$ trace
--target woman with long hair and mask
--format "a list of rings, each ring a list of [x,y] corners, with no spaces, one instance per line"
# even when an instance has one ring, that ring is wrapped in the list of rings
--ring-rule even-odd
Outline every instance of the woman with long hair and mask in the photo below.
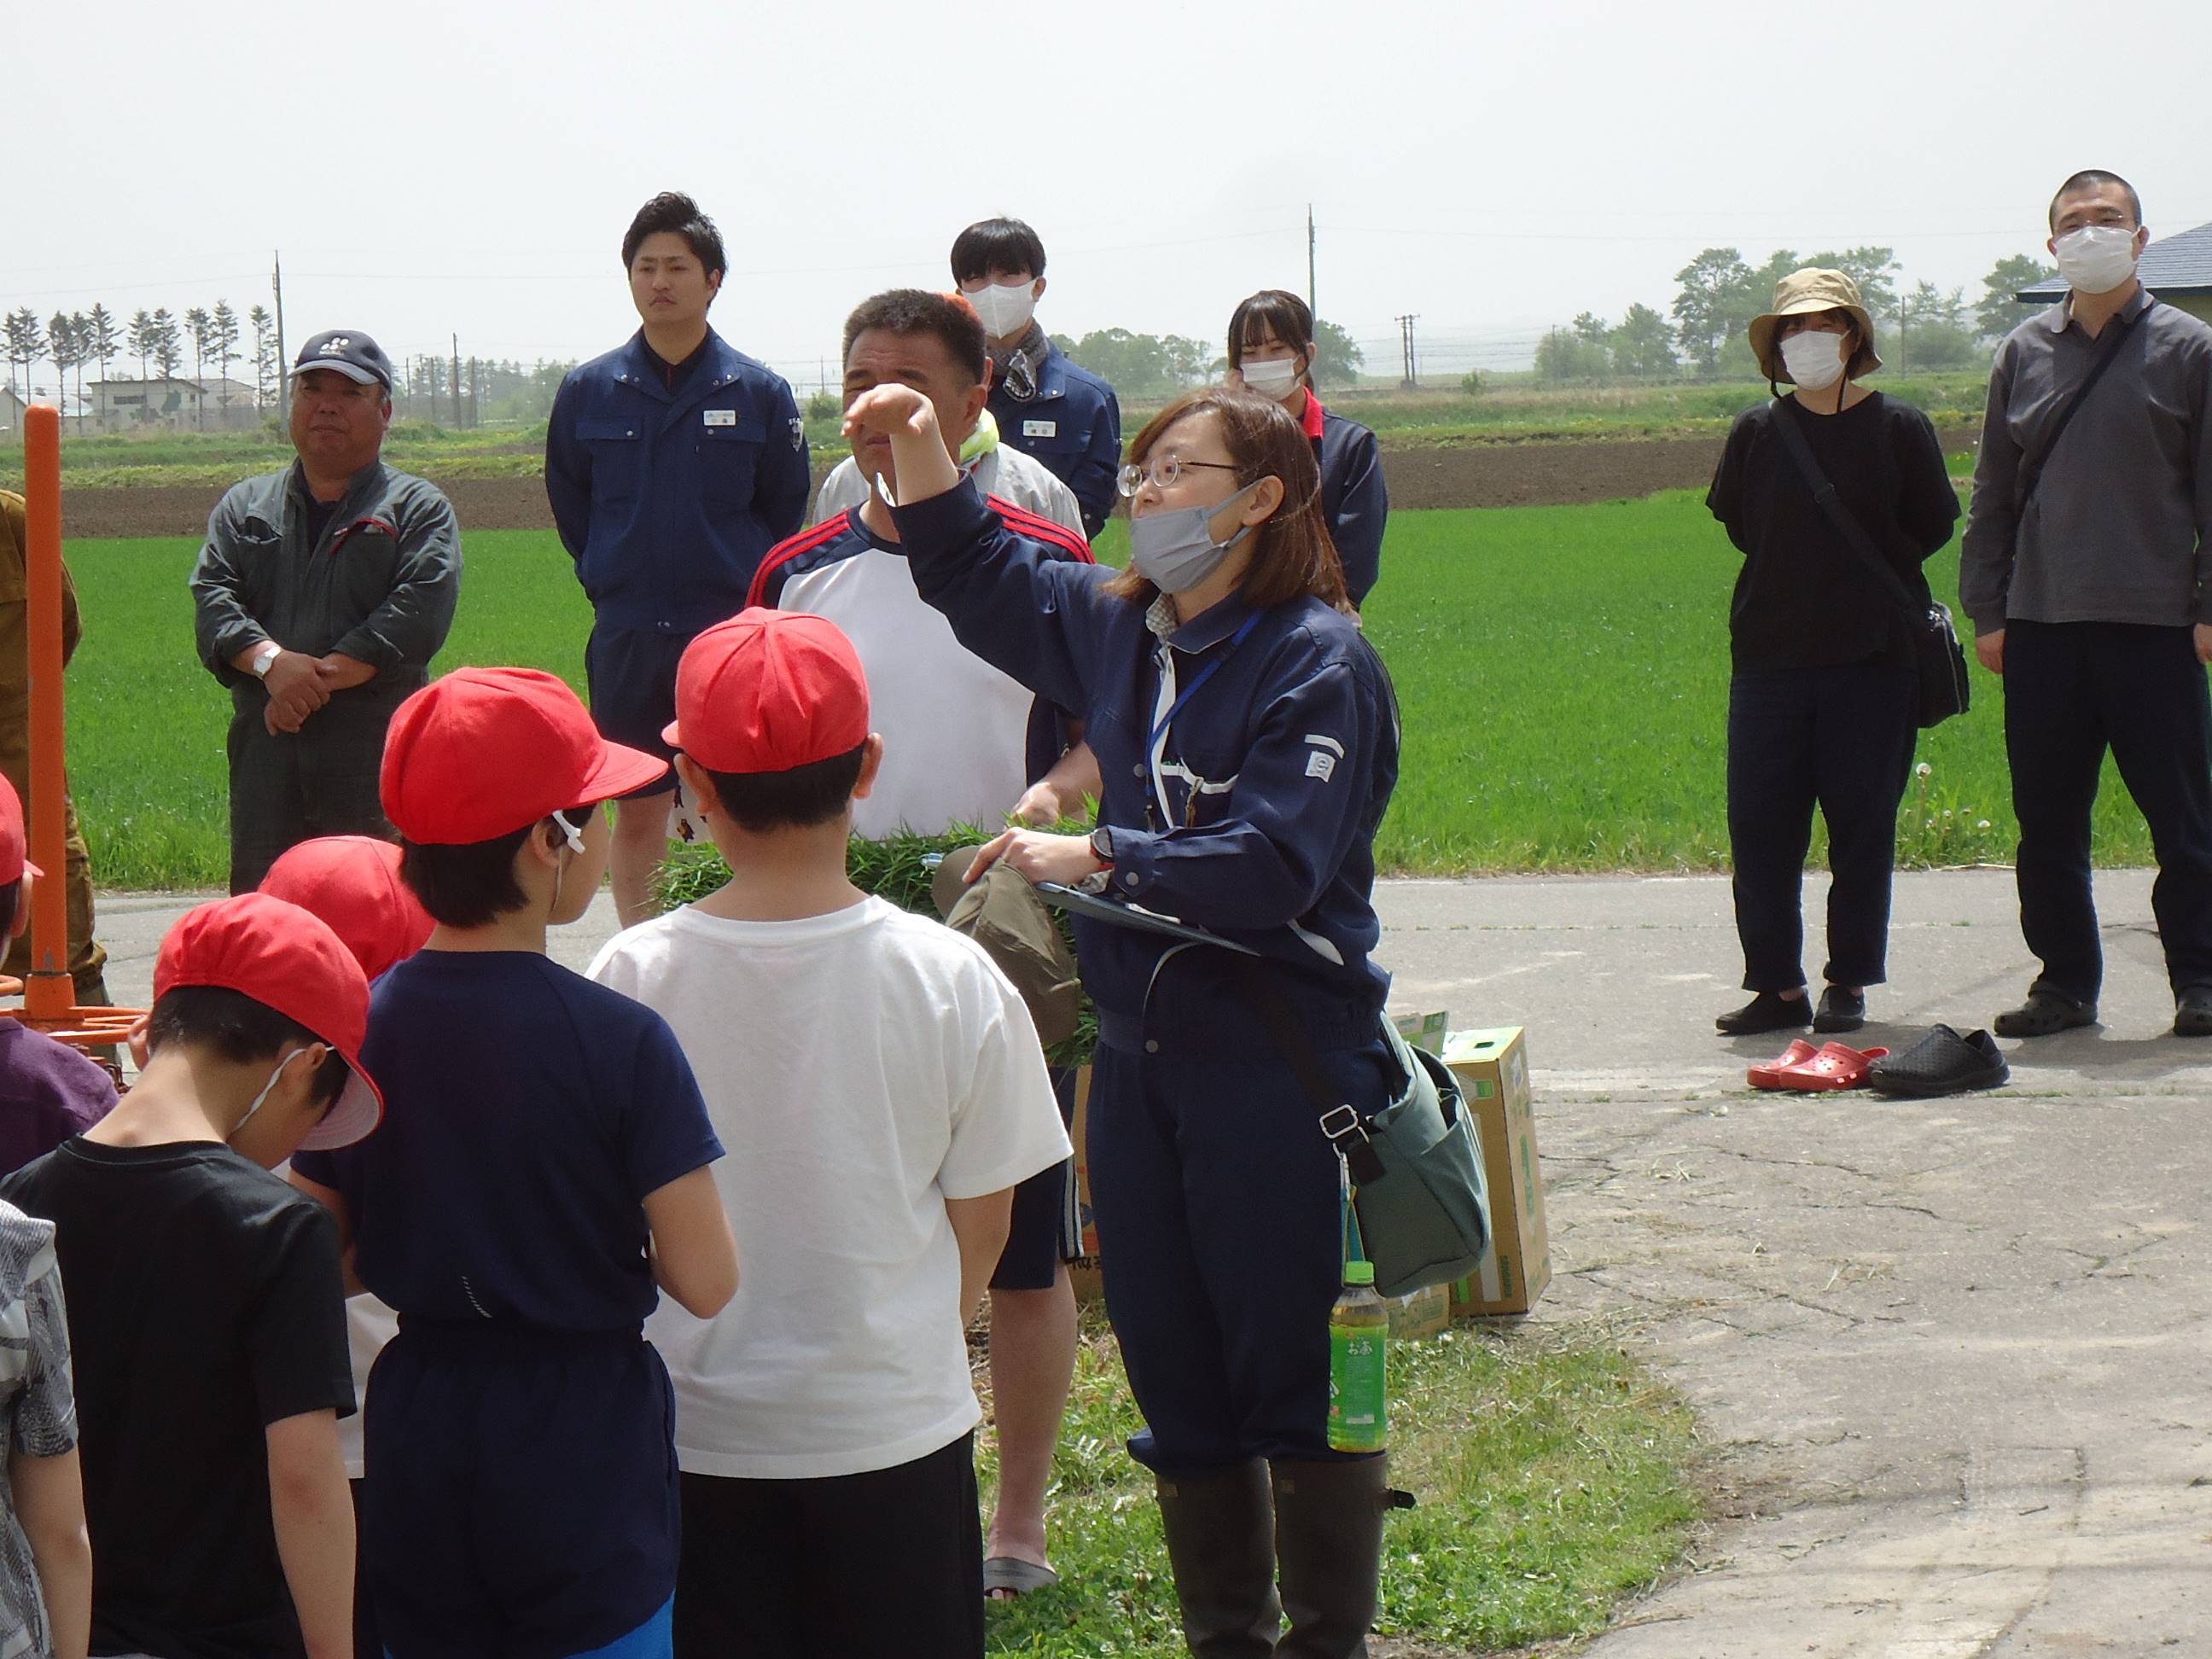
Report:
[[[1204,388],[1172,402],[1137,436],[1120,484],[1131,506],[1133,560],[1126,572],[1054,562],[990,510],[951,463],[927,398],[884,385],[850,406],[847,427],[890,437],[897,458],[899,532],[921,598],[946,615],[963,645],[1085,722],[1103,773],[1097,830],[1090,836],[1011,830],[984,848],[976,870],[1000,858],[1034,881],[1085,884],[1255,951],[1268,996],[1308,1038],[1338,1098],[1370,1116],[1404,1086],[1381,1024],[1389,976],[1375,963],[1372,839],[1397,777],[1399,726],[1388,675],[1351,617],[1310,441],[1282,404],[1234,388]],[[1129,1450],[1155,1474],[1187,1637],[1200,1655],[1359,1656],[1375,1610],[1385,1488],[1383,1459],[1336,1455],[1328,1443],[1328,1316],[1342,1268],[1339,1160],[1230,951],[1078,916],[1078,948],[1100,1024],[1089,1110],[1088,1156],[1108,1305],[1145,1425]]]
[[[1772,309],[1749,324],[1750,345],[1770,383],[1792,382],[1794,393],[1747,410],[1735,422],[1706,503],[1744,556],[1729,609],[1732,671],[1727,731],[1727,797],[1736,919],[1752,1001],[1716,1019],[1723,1035],[1747,1035],[1807,1026],[1826,1034],[1853,1031],[1865,1022],[1865,988],[1884,980],[1896,818],[1911,764],[1917,728],[1918,687],[1907,628],[1908,605],[1923,614],[1931,599],[1922,563],[1947,543],[1960,508],[1939,442],[1926,415],[1858,383],[1881,363],[1856,283],[1841,271],[1808,267],[1782,279]],[[1816,805],[1827,823],[1831,872],[1825,988],[1815,1009],[1806,996],[1800,892]],[[1822,506],[1786,440],[1793,429],[1887,565],[1887,578],[1861,556]]]
[[[1388,496],[1375,435],[1370,428],[1326,409],[1313,389],[1313,370],[1318,349],[1313,314],[1304,301],[1285,290],[1263,290],[1242,301],[1232,314],[1226,339],[1230,382],[1276,400],[1293,416],[1312,445],[1321,471],[1321,512],[1343,568],[1346,587],[1353,605],[1361,605],[1378,578],[1380,553],[1389,513]]]

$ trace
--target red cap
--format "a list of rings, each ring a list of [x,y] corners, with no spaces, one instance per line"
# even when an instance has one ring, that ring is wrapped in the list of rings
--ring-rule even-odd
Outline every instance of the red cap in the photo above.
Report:
[[[584,706],[563,681],[540,671],[510,666],[457,668],[408,698],[394,714],[387,732],[380,773],[380,797],[386,815],[410,842],[428,845],[471,844],[521,830],[563,808],[595,804],[653,785],[668,772],[665,760],[601,738]]]
[[[833,623],[811,614],[754,607],[698,635],[682,656],[676,683],[677,720],[664,729],[664,739],[708,770],[739,774],[778,773],[847,753],[860,746],[869,734],[868,692],[860,660],[849,640]]]
[[[41,877],[45,872],[26,858],[27,834],[24,810],[16,791],[4,776],[0,776],[0,886],[17,882],[25,872]]]
[[[175,988],[217,987],[235,990],[283,1015],[329,1044],[345,1061],[351,1073],[337,1103],[301,1143],[301,1150],[325,1151],[349,1146],[368,1134],[380,1121],[383,1099],[358,1060],[368,1015],[368,981],[350,951],[327,924],[298,905],[258,891],[196,907],[177,920],[161,942],[153,981],[155,1002]]]
[[[391,842],[364,836],[318,837],[295,845],[283,854],[270,869],[258,890],[298,905],[322,919],[339,937],[371,981],[424,945],[434,927],[434,920],[400,878],[401,848]]]

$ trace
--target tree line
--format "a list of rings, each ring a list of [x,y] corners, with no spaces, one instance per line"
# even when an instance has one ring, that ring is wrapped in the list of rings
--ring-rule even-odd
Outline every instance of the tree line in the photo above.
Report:
[[[175,379],[190,353],[195,380],[204,380],[211,363],[222,384],[216,400],[226,410],[232,402],[230,365],[250,358],[254,370],[252,408],[273,407],[279,375],[274,315],[257,303],[241,319],[226,299],[210,307],[188,308],[180,319],[167,308],[139,309],[125,323],[97,301],[86,312],[55,313],[44,321],[27,305],[0,317],[0,348],[4,348],[9,391],[27,400],[46,392],[36,374],[41,362],[53,364],[57,390],[74,390],[80,431],[83,423],[85,368],[96,364],[100,380],[110,380],[112,363],[136,360],[139,381]],[[149,422],[159,414],[150,397],[135,408],[135,419]],[[204,401],[195,399],[195,413],[204,420]],[[252,342],[242,351],[240,340],[250,328]]]
[[[2025,255],[2002,258],[1983,277],[1981,295],[1971,301],[1963,287],[1945,290],[1924,279],[1904,289],[1900,266],[1889,246],[1866,246],[1803,257],[1780,248],[1758,266],[1748,264],[1735,247],[1705,248],[1676,275],[1677,293],[1665,313],[1642,302],[1631,306],[1617,324],[1586,312],[1547,333],[1536,347],[1534,368],[1539,379],[1556,382],[1615,379],[1661,380],[1686,374],[1709,380],[1761,379],[1745,334],[1750,320],[1769,309],[1780,278],[1808,265],[1841,270],[1853,278],[1881,334],[1879,345],[1888,368],[1929,370],[1972,368],[1984,363],[1989,349],[2038,307],[2017,303],[2014,293],[2056,274],[2054,269]]]

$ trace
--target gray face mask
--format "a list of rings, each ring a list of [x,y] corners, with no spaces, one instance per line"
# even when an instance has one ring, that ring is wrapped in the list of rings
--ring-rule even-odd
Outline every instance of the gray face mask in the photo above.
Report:
[[[1130,520],[1131,567],[1164,593],[1179,594],[1201,585],[1218,570],[1228,554],[1249,536],[1254,526],[1243,525],[1226,543],[1215,544],[1211,538],[1210,520],[1257,488],[1257,481],[1214,505],[1155,512]]]

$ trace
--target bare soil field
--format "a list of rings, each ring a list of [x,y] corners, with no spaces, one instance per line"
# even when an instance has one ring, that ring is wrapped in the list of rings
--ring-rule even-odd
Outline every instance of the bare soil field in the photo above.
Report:
[[[1638,498],[1662,489],[1703,487],[1709,482],[1723,445],[1717,438],[1480,444],[1382,451],[1392,507],[1401,509],[1568,505]],[[64,489],[64,517],[68,535],[76,538],[200,535],[220,489],[199,487],[145,486],[112,489]],[[465,527],[475,529],[544,529],[552,527],[541,481],[534,477],[456,479],[441,483]],[[1973,441],[1971,429],[1941,432],[1947,452],[1966,447]]]

